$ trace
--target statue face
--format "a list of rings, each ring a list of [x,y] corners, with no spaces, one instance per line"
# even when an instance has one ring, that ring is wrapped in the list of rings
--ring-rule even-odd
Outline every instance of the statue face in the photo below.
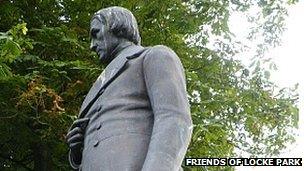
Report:
[[[99,60],[102,62],[106,62],[110,60],[111,56],[110,56],[112,52],[119,43],[119,41],[117,37],[110,32],[109,27],[104,19],[100,17],[96,17],[92,20],[91,25],[90,31],[91,39],[91,44],[90,49],[94,51],[96,51],[99,56]]]

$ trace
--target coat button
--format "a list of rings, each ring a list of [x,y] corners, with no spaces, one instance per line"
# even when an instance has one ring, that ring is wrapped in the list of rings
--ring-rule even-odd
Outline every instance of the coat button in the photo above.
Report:
[[[100,122],[96,128],[98,131],[102,126],[102,122],[101,124]]]
[[[93,145],[95,147],[97,147],[99,143],[99,141],[98,140],[94,140]]]

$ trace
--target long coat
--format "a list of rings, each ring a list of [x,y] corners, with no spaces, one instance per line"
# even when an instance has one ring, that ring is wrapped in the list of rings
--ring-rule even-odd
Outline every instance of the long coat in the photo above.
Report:
[[[85,132],[83,155],[81,165],[77,165],[70,159],[72,167],[87,171],[137,171],[141,170],[146,171],[172,171],[181,169],[181,165],[189,143],[192,131],[192,123],[186,89],[184,71],[181,63],[178,57],[172,50],[165,46],[160,45],[148,48],[144,48],[140,46],[133,45],[124,49],[106,68],[96,81],[90,90],[83,103],[80,112],[80,118],[91,118]]]

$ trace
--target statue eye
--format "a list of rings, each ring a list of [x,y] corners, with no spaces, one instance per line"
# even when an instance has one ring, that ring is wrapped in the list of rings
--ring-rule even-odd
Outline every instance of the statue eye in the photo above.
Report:
[[[101,29],[92,28],[94,29],[91,29],[90,33],[91,31],[91,36],[92,38],[96,38],[98,33],[100,30]]]

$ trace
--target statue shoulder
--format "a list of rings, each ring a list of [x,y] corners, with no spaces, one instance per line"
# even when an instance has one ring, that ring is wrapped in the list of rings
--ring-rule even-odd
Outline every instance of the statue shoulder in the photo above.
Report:
[[[152,53],[154,53],[159,54],[159,53],[163,54],[167,54],[176,55],[174,51],[170,48],[164,45],[156,45],[152,47],[150,47],[151,54]]]
[[[155,45],[157,46],[149,47],[145,56],[145,57],[147,60],[151,60],[164,59],[164,58],[169,59],[176,61],[180,61],[180,60],[176,53],[170,48],[164,45]]]

